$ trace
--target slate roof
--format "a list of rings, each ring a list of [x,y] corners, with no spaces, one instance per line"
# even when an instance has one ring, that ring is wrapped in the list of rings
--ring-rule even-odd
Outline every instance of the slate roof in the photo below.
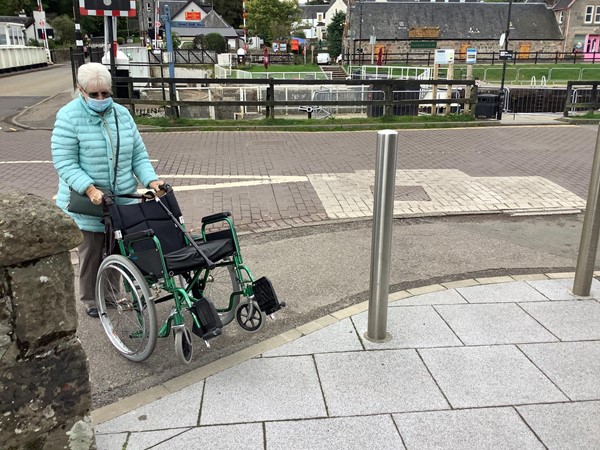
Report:
[[[410,27],[440,27],[440,34],[438,40],[483,40],[498,39],[506,28],[508,9],[508,3],[462,3],[380,2],[372,3],[368,2],[362,5],[362,40],[368,40],[373,28],[378,40],[407,40]],[[563,38],[553,11],[541,3],[513,3],[511,14],[511,22],[510,39],[529,40],[562,40]],[[350,26],[356,40],[359,35],[360,6],[356,6],[351,13]]]
[[[558,0],[554,6],[553,5],[553,10],[558,11],[567,9],[576,1],[574,0]]]
[[[325,5],[298,5],[302,11],[302,19],[306,20],[307,19],[317,19],[317,13],[321,13],[325,14],[331,6],[329,3]]]
[[[223,18],[215,11],[211,10],[199,23],[203,25],[199,27],[172,27],[172,31],[184,36],[189,36],[204,35],[212,33],[217,33],[227,38],[235,38],[239,36],[235,29],[225,22]]]

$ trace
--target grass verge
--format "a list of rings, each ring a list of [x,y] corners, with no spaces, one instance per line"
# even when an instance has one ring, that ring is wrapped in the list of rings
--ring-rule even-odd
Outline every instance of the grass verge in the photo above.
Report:
[[[282,118],[249,120],[220,120],[177,118],[158,118],[136,117],[137,125],[155,128],[159,131],[194,129],[207,131],[212,130],[255,130],[259,129],[301,131],[323,131],[354,130],[394,128],[421,128],[450,127],[469,123],[476,124],[474,116],[452,114],[447,116],[443,115],[433,116],[386,116],[375,118],[352,118],[340,119],[336,118],[322,119],[286,119]]]

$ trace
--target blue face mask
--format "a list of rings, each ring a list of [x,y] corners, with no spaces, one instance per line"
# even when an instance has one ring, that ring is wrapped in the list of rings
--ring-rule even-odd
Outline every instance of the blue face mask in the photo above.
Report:
[[[103,113],[112,106],[113,102],[112,97],[101,99],[93,99],[88,97],[87,102],[88,106],[94,111],[98,113]]]

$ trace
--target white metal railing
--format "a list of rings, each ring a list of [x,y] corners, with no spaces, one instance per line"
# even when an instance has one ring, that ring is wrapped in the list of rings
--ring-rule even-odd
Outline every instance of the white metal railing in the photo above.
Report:
[[[433,78],[433,72],[432,68],[428,67],[391,66],[363,65],[356,66],[350,65],[348,70],[350,74],[359,75],[361,79],[400,79],[404,80],[409,79],[416,79],[420,80]],[[447,75],[447,68],[440,68],[438,78],[445,79]]]

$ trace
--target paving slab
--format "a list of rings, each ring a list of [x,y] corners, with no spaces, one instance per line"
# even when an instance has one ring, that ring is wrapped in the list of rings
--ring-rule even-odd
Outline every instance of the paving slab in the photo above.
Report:
[[[600,303],[592,300],[580,300],[576,301],[529,303],[524,303],[520,305],[524,309],[545,327],[560,339],[569,341],[580,340],[594,340],[600,339]]]
[[[97,450],[110,450],[119,449],[123,448],[127,440],[128,433],[124,432],[123,433],[109,434],[96,434],[95,438]]]
[[[513,303],[506,304],[480,304],[458,305],[439,305],[434,307],[450,327],[466,345],[483,345],[558,341],[559,340],[545,329],[517,305]]]
[[[143,450],[158,445],[165,441],[167,441],[173,437],[186,432],[188,429],[176,429],[172,430],[163,430],[155,431],[135,432],[130,434],[127,440],[127,450]],[[121,448],[116,446],[109,449],[111,450]]]
[[[567,399],[540,370],[535,367],[517,347],[511,345],[501,346],[467,347],[454,348],[424,349],[418,350],[424,362],[453,408],[483,407],[558,401],[566,401]]]
[[[307,449],[316,450],[329,450],[333,449],[358,450],[370,449],[387,450],[393,450],[404,449],[400,436],[390,415],[377,415],[373,416],[334,418],[278,422],[269,422],[265,424],[267,449],[272,450]]]
[[[572,291],[573,285],[573,279],[568,279],[547,280],[529,281],[525,281],[530,285],[540,292],[550,300],[571,300],[579,298],[587,298],[574,295]],[[590,296],[596,298],[600,298],[600,281],[593,279],[591,285]]]
[[[517,281],[508,283],[484,285],[461,288],[456,289],[469,303],[488,303],[511,302],[529,302],[544,301],[548,299],[524,281]]]
[[[270,420],[302,419],[327,416],[326,409],[313,358],[309,356],[293,356],[295,357],[258,358],[247,361],[208,378],[205,382],[204,400],[200,418],[200,425],[251,422]]]
[[[224,426],[209,426],[193,428],[170,439],[157,446],[152,448],[158,450],[189,449],[195,449],[210,448],[222,450],[264,450],[264,437],[262,424],[258,423],[254,424],[239,424]]]
[[[494,450],[501,448],[506,450],[543,449],[544,447],[519,416],[513,408],[487,408],[463,410],[397,414],[393,415],[407,450],[430,450],[437,449],[454,450],[472,449],[483,450],[487,449]]]
[[[600,400],[600,341],[590,341],[588,342],[575,342],[521,345],[521,349],[533,362],[543,372],[572,400]]]
[[[358,351],[363,349],[353,324],[349,318],[347,318],[289,343],[282,345],[275,349],[268,351],[263,354],[264,357],[303,355],[318,353],[354,351]]]
[[[448,290],[443,290],[426,294],[418,295],[394,301],[389,303],[389,307],[426,305],[445,304],[467,303],[465,299],[454,289],[446,289]]]
[[[335,353],[314,355],[329,413],[333,416],[346,416],[364,414],[375,414],[397,412],[448,409],[449,406],[417,354],[415,350],[384,350],[356,353]]]
[[[202,382],[190,386],[147,405],[108,421],[95,427],[97,433],[102,434],[129,431],[147,431],[177,427],[183,428],[197,425],[199,411],[202,398]],[[185,416],[180,414],[180,410],[186,410]]]
[[[519,413],[549,449],[564,449],[591,450],[600,448],[600,403],[595,402],[566,403],[543,405],[529,405],[516,407]]]
[[[351,317],[366,349],[418,348],[423,347],[458,346],[463,344],[431,306],[408,306],[401,308],[389,308],[387,315],[387,331],[393,338],[387,342],[381,343],[373,343],[363,337],[368,328],[368,311]]]

